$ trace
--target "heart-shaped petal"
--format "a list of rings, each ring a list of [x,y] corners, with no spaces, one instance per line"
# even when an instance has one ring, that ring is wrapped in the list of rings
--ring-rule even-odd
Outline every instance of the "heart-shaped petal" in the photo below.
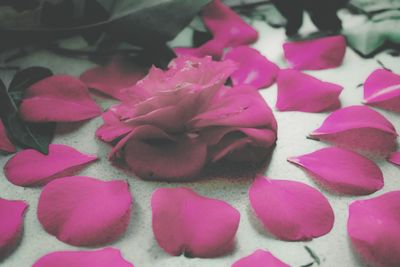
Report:
[[[339,67],[342,63],[346,49],[346,40],[341,34],[336,36],[332,36],[309,40],[294,42],[290,42],[283,44],[284,54],[286,59],[292,67],[302,70],[318,70]]]
[[[400,112],[400,75],[394,74],[393,72],[383,69],[377,69],[369,75],[367,79],[364,84],[364,103],[385,109],[391,110],[396,112]]]
[[[55,75],[50,77],[43,79],[29,87],[26,91],[25,95],[20,107],[20,114],[24,120],[38,122],[70,122],[86,120],[101,115],[101,110],[94,100],[90,97],[87,86],[79,80],[71,76],[65,75]]]
[[[327,199],[318,190],[303,183],[286,180],[273,180],[259,176],[253,183],[249,191],[249,196],[251,205],[257,217],[262,223],[267,231],[280,239],[294,241],[307,240],[327,234],[332,229],[334,221],[334,213]]]
[[[4,174],[11,183],[21,186],[33,186],[45,184],[54,179],[70,175],[79,170],[88,164],[96,160],[97,156],[85,155],[69,146],[58,144],[51,144],[49,147],[49,154],[45,155],[33,149],[26,149],[17,153],[8,161],[4,167]]]
[[[383,181],[383,174],[377,165],[372,161],[354,152],[340,148],[332,147],[324,148],[311,153],[296,157],[292,157],[287,160],[302,167],[319,183],[326,188],[336,193],[341,193],[345,194],[358,195],[370,194],[382,188],[384,184]]]
[[[0,258],[0,262],[5,257],[10,254],[18,243],[22,229],[23,225],[23,217],[26,210],[28,206],[25,202],[18,200],[8,200],[0,198]]]
[[[123,181],[112,181],[106,182],[89,177],[79,176],[73,176],[56,179],[45,186],[40,196],[38,207],[38,218],[45,230],[67,244],[79,246],[85,246],[100,245],[115,240],[123,234],[127,228],[130,218],[130,213],[132,202],[132,198],[127,183]]]
[[[233,249],[235,235],[239,225],[240,215],[238,211],[227,203],[222,201],[201,196],[188,188],[162,188],[156,190],[153,194],[151,202],[152,210],[152,222],[154,235],[159,245],[168,253],[175,256],[183,254],[194,257],[213,257],[221,255]]]
[[[394,164],[399,165],[400,167],[400,152],[394,152],[389,156],[388,160]]]
[[[134,265],[125,260],[118,249],[110,248],[99,249],[101,250],[89,251],[61,251],[50,253],[42,257],[37,261],[36,261],[32,267],[112,267],[134,267]]]
[[[296,70],[292,69],[280,70],[277,80],[278,92],[276,107],[279,111],[292,111],[315,112],[319,112],[333,109],[340,106],[340,102],[338,98],[343,88],[342,86],[320,80]]]
[[[356,201],[350,204],[347,226],[347,230],[354,248],[364,259],[369,265],[379,267],[395,267],[399,266],[400,260],[400,191],[394,191],[369,199]]]
[[[14,153],[16,150],[15,146],[14,146],[8,138],[7,135],[6,130],[1,120],[0,121],[0,151],[2,151],[10,153]]]
[[[289,267],[289,265],[283,262],[270,253],[270,252],[259,249],[250,255],[243,258],[235,262],[231,267]]]
[[[233,85],[248,84],[253,86],[259,89],[267,87],[274,83],[279,70],[279,67],[275,64],[262,55],[260,52],[253,48],[246,46],[235,47],[231,49],[224,55],[224,59],[229,59],[234,61],[238,63],[239,67],[231,76],[231,78]]]
[[[375,154],[379,154],[386,155],[395,149],[396,145],[395,141],[397,137],[397,133],[392,123],[379,113],[369,107],[363,106],[349,106],[333,112],[325,119],[321,126],[310,134],[310,137],[315,139],[329,142],[341,146],[352,149],[371,152]]]

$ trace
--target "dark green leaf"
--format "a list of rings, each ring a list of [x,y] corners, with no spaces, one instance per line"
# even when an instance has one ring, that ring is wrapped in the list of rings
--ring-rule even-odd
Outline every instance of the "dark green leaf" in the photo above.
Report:
[[[192,39],[193,45],[194,47],[198,47],[202,45],[208,41],[212,39],[213,35],[210,32],[206,31],[207,32],[202,31],[194,30]]]
[[[311,257],[312,259],[313,257],[314,262],[318,264],[319,266],[321,261],[320,260],[320,259],[312,249],[307,246],[304,246],[304,247]]]

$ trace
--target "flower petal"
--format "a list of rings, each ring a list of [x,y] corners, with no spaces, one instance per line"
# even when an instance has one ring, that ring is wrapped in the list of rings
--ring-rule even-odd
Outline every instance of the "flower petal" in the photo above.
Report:
[[[0,198],[0,256],[0,260],[9,255],[18,243],[19,238],[22,231],[23,223],[23,217],[26,210],[28,206],[24,201],[16,200],[8,200]]]
[[[4,174],[11,183],[21,186],[31,186],[42,185],[47,183],[54,179],[70,175],[96,160],[96,156],[87,155],[83,154],[71,147],[59,144],[51,144],[49,147],[49,154],[45,155],[33,149],[26,149],[17,153],[8,161],[4,167]]]
[[[283,262],[277,258],[269,252],[264,250],[259,249],[252,253],[252,254],[241,259],[235,262],[231,267],[289,267],[289,265]]]
[[[111,142],[118,138],[119,138],[125,135],[131,131],[132,131],[132,128],[127,126],[119,120],[117,116],[110,110],[108,110],[102,114],[102,118],[104,122],[104,124],[99,127],[96,131],[96,137],[97,137],[105,142]]]
[[[89,87],[100,91],[114,98],[122,101],[125,97],[124,89],[134,85],[134,84],[145,76],[144,70],[137,66],[126,60],[121,56],[115,56],[108,65],[96,67],[88,70],[81,74],[80,79],[82,81]]]
[[[391,163],[395,164],[400,166],[400,152],[393,152],[388,159]]]
[[[347,226],[348,234],[355,250],[362,256],[365,261],[372,266],[383,267],[395,267],[399,265],[400,259],[400,191],[393,191],[370,199],[354,201],[350,205]]]
[[[253,86],[259,89],[267,87],[274,83],[279,70],[279,67],[275,64],[262,55],[260,52],[253,48],[246,46],[239,46],[241,47],[232,48],[224,55],[224,59],[229,59],[239,63],[239,69],[231,75],[231,79],[234,86],[242,84],[248,84]]]
[[[284,53],[286,59],[293,68],[303,70],[318,70],[339,67],[342,63],[346,49],[346,40],[341,34],[336,36],[332,36],[315,39],[296,42],[288,42],[283,45]]]
[[[394,74],[393,72],[383,69],[378,69],[371,73],[364,84],[364,103],[370,105],[390,110],[397,112],[400,112],[400,75]]]
[[[175,256],[183,254],[194,257],[215,257],[231,251],[233,247],[235,235],[239,225],[240,215],[238,211],[227,203],[222,201],[201,196],[188,188],[162,188],[157,190],[153,193],[151,202],[152,210],[152,224],[155,237],[159,245],[168,253]]]
[[[53,252],[46,255],[42,257],[37,261],[36,261],[32,267],[99,267],[134,267],[134,265],[125,260],[122,256],[120,250],[109,247],[93,251],[63,251]]]
[[[334,147],[327,148],[324,148],[311,153],[296,157],[292,157],[287,160],[302,167],[319,183],[326,188],[336,193],[341,193],[345,194],[358,195],[370,194],[382,188],[384,184],[383,181],[383,174],[377,165],[372,161],[352,151]]]
[[[276,107],[279,111],[292,111],[315,112],[319,112],[340,107],[340,102],[338,98],[343,88],[342,86],[320,80],[296,70],[292,69],[280,70],[277,80],[278,92]]]
[[[97,116],[101,114],[101,110],[94,100],[90,96],[86,85],[79,80],[71,76],[63,75],[56,75],[44,79],[34,84],[28,88],[20,107],[20,112],[23,118],[28,121],[41,122],[47,122],[51,121],[56,122],[69,122],[86,120]]]
[[[396,145],[395,141],[397,137],[397,133],[392,123],[379,113],[365,106],[349,106],[335,111],[328,116],[320,127],[312,132],[310,135],[311,138],[319,139],[325,141],[349,148],[358,150],[372,152],[376,154],[382,154],[386,155],[395,149]]]
[[[327,234],[332,229],[334,221],[334,213],[327,199],[316,189],[305,184],[298,182],[286,180],[272,180],[259,176],[250,187],[249,194],[251,205],[256,215],[264,225],[265,229],[280,239],[294,241],[307,240]]]
[[[16,150],[15,146],[14,146],[8,138],[7,135],[6,130],[1,120],[0,121],[0,151],[2,151],[10,153],[14,153]]]
[[[46,231],[51,234],[56,236],[59,240],[71,245],[80,246],[91,246],[104,244],[115,240],[123,234],[127,228],[130,218],[130,213],[132,202],[132,198],[127,183],[123,181],[112,181],[106,182],[89,177],[79,176],[71,176],[57,179],[49,183],[44,187],[39,199],[38,210],[38,219]]]

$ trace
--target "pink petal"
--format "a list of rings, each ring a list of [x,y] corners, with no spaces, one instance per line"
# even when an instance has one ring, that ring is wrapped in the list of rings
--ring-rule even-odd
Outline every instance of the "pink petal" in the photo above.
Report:
[[[364,103],[385,109],[391,110],[396,112],[400,112],[400,75],[395,74],[390,71],[383,69],[377,69],[368,77],[364,84]]]
[[[389,156],[388,160],[392,163],[400,166],[400,152],[394,152]]]
[[[289,265],[283,262],[277,258],[269,252],[264,250],[259,249],[254,252],[254,253],[235,262],[231,267],[289,267]]]
[[[310,134],[310,137],[329,142],[342,146],[353,149],[372,152],[378,154],[382,154],[386,155],[395,149],[396,145],[395,141],[397,137],[396,130],[390,121],[376,111],[365,106],[349,106],[333,112],[325,120],[321,126]]]
[[[0,198],[0,256],[0,263],[2,258],[6,257],[15,247],[18,243],[22,231],[23,223],[23,217],[26,210],[28,206],[24,201],[16,200],[8,200]]]
[[[239,69],[232,74],[231,78],[233,85],[248,84],[253,86],[259,89],[267,87],[274,83],[279,70],[279,67],[275,64],[262,55],[260,52],[253,48],[246,46],[235,47],[231,49],[224,55],[224,59],[230,59],[238,63],[239,63]]]
[[[92,251],[61,251],[50,253],[42,257],[34,263],[33,267],[112,267],[134,267],[134,265],[125,260],[118,249],[110,248],[111,247]]]
[[[72,176],[57,179],[49,183],[44,187],[40,196],[38,207],[38,219],[46,231],[51,234],[56,236],[59,240],[71,245],[80,246],[95,246],[110,242],[115,240],[123,234],[127,228],[130,218],[130,213],[132,202],[132,198],[127,183],[123,181],[112,181],[106,182],[89,177],[79,176]]]
[[[79,80],[71,76],[63,75],[56,75],[44,79],[36,83],[27,89],[24,100],[22,102],[20,108],[20,112],[23,118],[28,121],[41,122],[47,122],[51,121],[60,122],[69,122],[86,120],[97,116],[101,114],[101,110],[90,96],[86,85]]]
[[[14,146],[8,138],[7,135],[6,130],[1,120],[0,121],[0,151],[2,151],[10,153],[14,153],[16,150],[15,146]]]
[[[370,199],[354,201],[350,206],[349,211],[349,215],[347,225],[347,230],[354,248],[362,256],[366,263],[372,266],[383,267],[395,267],[399,266],[400,260],[400,191],[393,191]]]
[[[112,111],[108,110],[102,114],[102,119],[103,117],[104,124],[99,127],[96,131],[96,136],[100,139],[106,142],[111,142],[118,138],[123,136],[132,131],[132,128],[127,126],[119,120],[119,118]]]
[[[134,85],[134,84],[145,76],[144,70],[139,67],[126,60],[121,56],[115,56],[109,64],[105,66],[101,66],[90,69],[81,74],[80,79],[82,81],[89,87],[100,91],[116,99],[123,100],[125,96],[123,88],[124,89]]]
[[[71,147],[59,144],[51,144],[49,147],[49,154],[45,155],[33,149],[26,149],[17,153],[8,161],[4,167],[4,174],[11,183],[21,186],[30,186],[43,185],[54,179],[70,175],[96,160],[96,156],[87,155],[83,154]]]
[[[340,102],[338,98],[343,88],[342,86],[327,82],[322,81],[294,69],[280,70],[277,81],[278,93],[276,107],[279,111],[292,111],[315,112],[319,112],[339,107],[340,106]]]
[[[383,174],[377,165],[372,161],[354,152],[340,148],[330,147],[297,157],[292,157],[287,160],[302,167],[320,184],[333,192],[346,194],[359,195],[370,194],[382,188],[384,184],[383,181]]]
[[[256,215],[264,225],[265,229],[280,239],[294,241],[307,240],[327,234],[332,229],[334,221],[334,213],[327,199],[317,190],[305,184],[298,182],[286,180],[272,180],[259,176],[250,187],[249,194],[251,205]]]
[[[153,232],[158,243],[167,253],[176,256],[183,254],[194,257],[213,257],[221,255],[232,250],[234,243],[235,234],[238,228],[240,219],[240,215],[238,211],[227,203],[222,201],[201,196],[188,188],[162,188],[156,190],[153,194],[151,202],[153,218],[152,219]]]
[[[303,70],[318,70],[339,67],[342,63],[346,49],[346,40],[341,34],[336,36],[332,36],[316,39],[294,42],[288,42],[283,45],[284,53],[286,59],[293,68]]]

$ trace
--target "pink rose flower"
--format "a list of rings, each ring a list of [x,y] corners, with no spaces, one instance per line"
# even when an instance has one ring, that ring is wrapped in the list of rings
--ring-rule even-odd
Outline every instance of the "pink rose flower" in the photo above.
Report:
[[[262,161],[275,143],[277,124],[271,110],[255,88],[245,85],[230,88],[224,85],[228,78],[236,69],[236,64],[229,60],[218,62],[206,57],[202,59],[182,56],[173,60],[166,71],[153,67],[147,76],[127,91],[127,98],[120,104],[112,107],[103,115],[104,123],[95,134],[104,141],[116,143],[109,158],[122,157],[128,165],[139,177],[148,178],[177,179],[194,177],[199,174],[206,164],[228,158],[241,161]]]

